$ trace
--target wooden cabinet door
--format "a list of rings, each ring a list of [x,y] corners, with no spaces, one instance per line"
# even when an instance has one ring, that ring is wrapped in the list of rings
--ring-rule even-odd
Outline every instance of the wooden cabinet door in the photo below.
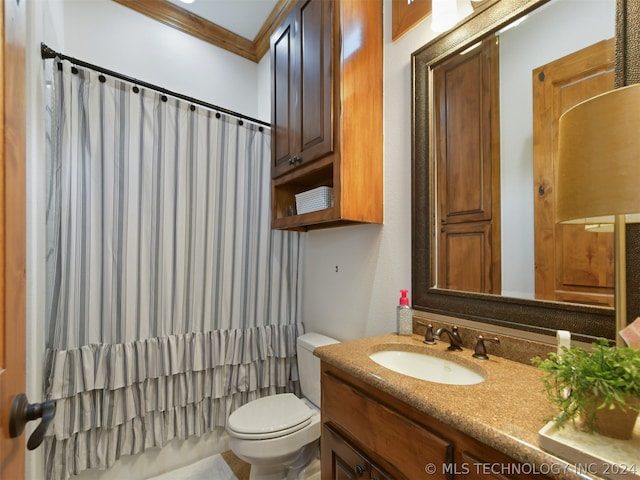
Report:
[[[543,66],[533,71],[534,139],[534,175],[535,287],[537,299],[589,304],[614,307],[614,274],[613,233],[586,232],[583,225],[564,225],[555,223],[555,166],[557,161],[558,125],[560,116],[567,110],[582,101],[614,88],[615,48],[614,38],[598,43]]]
[[[272,164],[272,175],[276,176],[289,168],[289,160],[294,157],[295,119],[296,114],[295,109],[295,41],[296,11],[293,10],[278,29],[271,36],[270,45],[272,92],[271,100],[272,120],[272,142],[271,146]]]
[[[376,466],[375,465],[371,465],[371,472],[370,479],[373,480],[391,480],[394,479]]]
[[[332,18],[333,2],[318,0],[301,0],[284,22],[272,36],[270,50],[272,70],[272,177],[278,177],[297,167],[323,157],[333,152],[333,88],[332,39],[333,29]]]
[[[303,165],[327,155],[333,152],[333,87],[333,65],[332,61],[333,35],[332,13],[334,2],[323,0],[303,0],[300,6],[299,17],[300,28],[297,45],[299,54],[296,67],[297,72],[298,118],[296,133],[297,154],[299,158],[297,163]]]
[[[323,427],[322,442],[322,463],[323,467],[321,471],[322,480],[346,480],[369,479],[371,471],[369,461],[336,432],[325,424]],[[326,468],[329,464],[331,468]]]
[[[495,37],[483,42],[480,47],[447,60],[434,69],[436,132],[437,188],[438,209],[437,218],[443,241],[438,248],[437,258],[438,272],[438,287],[484,293],[501,293],[500,244],[500,180],[498,82],[498,46]]]

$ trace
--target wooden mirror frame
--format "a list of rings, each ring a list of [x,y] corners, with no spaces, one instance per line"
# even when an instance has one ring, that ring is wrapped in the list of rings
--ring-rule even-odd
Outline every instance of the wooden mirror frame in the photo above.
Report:
[[[432,115],[429,99],[432,66],[444,59],[463,50],[488,35],[546,3],[551,0],[502,0],[490,2],[460,23],[457,27],[441,35],[412,54],[412,274],[413,308],[417,310],[554,336],[558,329],[570,330],[575,340],[590,342],[599,337],[616,339],[614,309],[558,302],[522,299],[440,289],[435,287],[433,251],[435,207],[433,203],[432,188],[436,182],[433,162],[429,154],[432,134],[429,120]],[[616,87],[640,82],[640,3],[633,0],[616,0]],[[627,319],[633,319],[640,314],[640,225],[627,225]]]

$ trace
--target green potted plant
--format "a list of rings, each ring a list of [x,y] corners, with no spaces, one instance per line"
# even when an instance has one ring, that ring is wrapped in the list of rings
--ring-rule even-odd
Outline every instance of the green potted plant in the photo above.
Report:
[[[543,382],[551,403],[559,407],[560,412],[552,418],[557,428],[561,428],[569,421],[587,431],[621,439],[631,438],[640,407],[640,350],[632,347],[611,347],[606,339],[600,338],[592,344],[591,351],[578,347],[562,347],[560,354],[550,353],[545,360],[538,357],[532,359],[532,363],[546,372]]]

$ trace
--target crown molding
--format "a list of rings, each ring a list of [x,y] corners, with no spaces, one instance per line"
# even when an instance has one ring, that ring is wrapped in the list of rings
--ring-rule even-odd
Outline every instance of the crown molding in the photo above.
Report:
[[[120,4],[188,34],[252,61],[258,63],[269,49],[269,39],[271,34],[282,21],[294,6],[296,0],[279,0],[254,40],[249,40],[203,18],[177,6],[165,0],[112,0]]]

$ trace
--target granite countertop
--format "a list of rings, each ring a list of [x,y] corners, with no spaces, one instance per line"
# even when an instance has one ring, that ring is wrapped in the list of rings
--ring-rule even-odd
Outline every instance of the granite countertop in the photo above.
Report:
[[[491,354],[489,345],[489,360],[479,360],[472,357],[472,351],[467,348],[460,352],[447,351],[448,341],[440,341],[435,345],[425,345],[420,335],[404,336],[389,334],[355,340],[317,348],[314,353],[322,360],[385,392],[523,463],[534,465],[542,472],[551,477],[570,480],[574,479],[597,478],[579,473],[568,463],[540,449],[538,445],[538,432],[554,412],[544,392],[542,381],[543,372],[532,366],[504,359]],[[391,343],[394,349],[413,351],[426,351],[433,355],[451,359],[472,369],[486,374],[486,380],[478,384],[464,386],[439,384],[406,376],[380,366],[369,358],[369,354],[375,351],[387,349]]]

